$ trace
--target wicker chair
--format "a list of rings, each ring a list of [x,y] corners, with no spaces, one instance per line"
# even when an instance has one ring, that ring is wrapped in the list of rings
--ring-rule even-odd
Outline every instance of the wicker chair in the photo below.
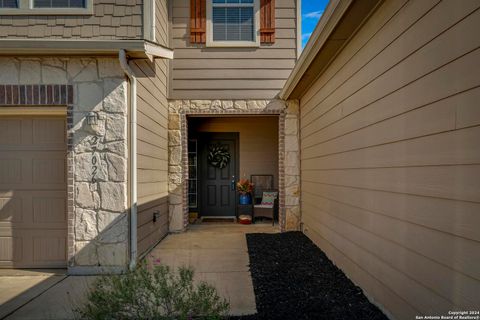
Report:
[[[272,219],[272,225],[274,225],[275,220],[275,216],[278,211],[278,191],[273,189],[274,180],[273,179],[273,175],[251,175],[251,181],[254,185],[253,200],[253,211],[252,222],[258,217],[263,217]],[[273,196],[273,202],[271,201],[265,203],[266,196]]]

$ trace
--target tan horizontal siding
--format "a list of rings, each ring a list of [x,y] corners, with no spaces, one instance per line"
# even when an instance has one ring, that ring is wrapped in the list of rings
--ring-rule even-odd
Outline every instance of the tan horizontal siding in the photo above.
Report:
[[[190,90],[202,90],[207,87],[211,88],[213,87],[218,88],[222,87],[224,90],[229,89],[234,90],[251,89],[258,90],[275,89],[283,85],[283,80],[271,79],[267,81],[264,79],[232,79],[234,80],[226,79],[218,79],[187,80],[173,80],[171,85],[179,89]]]
[[[95,0],[93,15],[83,15],[75,16],[67,15],[8,15],[0,16],[0,38],[58,38],[71,39],[76,38],[89,39],[136,39],[143,38],[143,30],[142,1],[108,0]]]
[[[175,48],[175,59],[194,59],[198,58],[215,60],[216,59],[236,59],[247,60],[245,61],[239,61],[245,63],[245,67],[248,67],[248,59],[272,59],[276,58],[285,59],[295,59],[295,51],[290,49],[262,48],[257,49],[245,48],[210,48],[206,49],[192,48]],[[214,60],[208,63],[214,64]]]
[[[288,77],[291,71],[290,69],[269,69],[267,73],[265,70],[260,70],[251,68],[249,69],[204,69],[176,70],[174,80],[190,79],[193,80],[216,79],[251,79],[252,76],[258,79],[276,79],[279,77]]]
[[[141,210],[138,216],[139,227],[138,230],[138,242],[137,249],[139,253],[144,253],[148,251],[148,250],[168,233],[168,215],[162,215],[158,221],[154,223],[144,222],[147,221],[151,221],[153,215],[156,210],[164,211],[168,211],[168,206],[166,202],[159,205],[155,205],[151,208],[141,207]]]
[[[170,45],[169,41],[170,37],[169,32],[168,6],[168,0],[155,0],[155,26],[156,42],[164,46],[169,47]]]
[[[258,48],[209,48],[189,43],[189,19],[190,14],[189,1],[180,0],[172,2],[172,45],[175,50],[175,58],[171,63],[171,75],[170,98],[175,99],[269,99],[275,97],[281,89],[294,65],[297,57],[296,24],[296,0],[277,0],[275,12],[276,18],[276,40],[274,44],[262,45]]]
[[[178,96],[175,97],[189,97],[192,99],[211,99],[213,96],[217,99],[264,99],[268,97],[274,97],[278,94],[279,90],[277,89],[266,90],[261,88],[257,89],[248,89],[238,88],[226,90],[220,90],[216,88],[208,89],[176,89]]]
[[[137,77],[137,147],[138,213],[138,254],[142,255],[165,236],[168,231],[168,163],[167,143],[168,129],[168,104],[166,96],[166,82],[167,60],[157,59],[153,63],[147,60],[136,60],[131,66]],[[153,216],[156,211],[160,212],[160,219],[153,223]]]
[[[480,224],[480,114],[478,106],[480,95],[480,39],[475,31],[480,29],[480,3],[473,1],[417,1],[389,0],[381,5],[322,74],[301,97],[301,137],[302,219],[305,225],[305,233],[321,247],[333,261],[377,303],[397,319],[410,319],[422,314],[446,314],[450,310],[470,310],[480,306],[480,237],[477,229]]]
[[[248,66],[246,67],[239,65],[237,59],[215,59],[215,63],[213,66],[209,60],[203,58],[201,59],[187,59],[179,60],[175,59],[171,61],[171,65],[176,71],[181,70],[185,71],[201,69],[206,70],[226,69],[227,70],[241,70],[248,69],[264,70],[264,72],[268,74],[271,69],[276,69],[278,68],[291,70],[295,64],[295,61],[291,59],[254,59],[250,60]]]
[[[355,257],[350,257],[342,245],[337,247],[332,243],[335,239],[329,236],[336,234],[329,232],[330,229],[320,227],[312,230],[308,235],[327,255],[339,267],[348,275],[355,275],[354,281],[358,285],[366,292],[370,295],[371,300],[373,295],[376,298],[381,296],[381,302],[384,308],[391,314],[397,315],[401,314],[403,318],[398,317],[398,319],[414,319],[418,312],[412,307],[404,301],[400,295],[393,291],[380,280],[378,275],[372,274],[376,270],[366,270]],[[354,244],[346,243],[354,248]],[[373,301],[378,303],[378,299]],[[362,251],[358,254],[364,254]],[[369,258],[368,253],[366,258]]]

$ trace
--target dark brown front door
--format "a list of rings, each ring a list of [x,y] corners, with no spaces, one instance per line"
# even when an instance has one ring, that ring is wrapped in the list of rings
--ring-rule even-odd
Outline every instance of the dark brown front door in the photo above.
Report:
[[[236,216],[236,200],[235,181],[237,180],[238,172],[237,148],[238,146],[238,133],[200,133],[198,137],[199,139],[199,165],[200,170],[199,174],[200,196],[200,216]],[[216,148],[220,147],[222,151],[226,151],[229,155],[229,160],[224,167],[215,161],[209,160],[209,153]]]

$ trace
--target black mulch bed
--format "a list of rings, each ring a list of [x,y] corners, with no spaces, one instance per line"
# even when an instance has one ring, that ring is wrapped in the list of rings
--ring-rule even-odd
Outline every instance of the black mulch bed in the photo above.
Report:
[[[374,320],[387,319],[385,315],[364,296],[361,289],[353,284],[327,257],[313,242],[300,232],[288,232],[276,234],[246,234],[250,261],[250,265],[256,301],[257,314],[249,316],[235,317],[235,319],[249,320],[254,319],[330,319],[334,320],[353,319],[370,319]]]

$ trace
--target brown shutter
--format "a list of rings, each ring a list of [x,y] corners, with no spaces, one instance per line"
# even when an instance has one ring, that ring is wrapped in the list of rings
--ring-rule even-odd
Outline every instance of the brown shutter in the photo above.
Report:
[[[206,43],[206,0],[190,0],[190,43]]]
[[[260,0],[260,39],[261,43],[275,43],[275,0]]]

